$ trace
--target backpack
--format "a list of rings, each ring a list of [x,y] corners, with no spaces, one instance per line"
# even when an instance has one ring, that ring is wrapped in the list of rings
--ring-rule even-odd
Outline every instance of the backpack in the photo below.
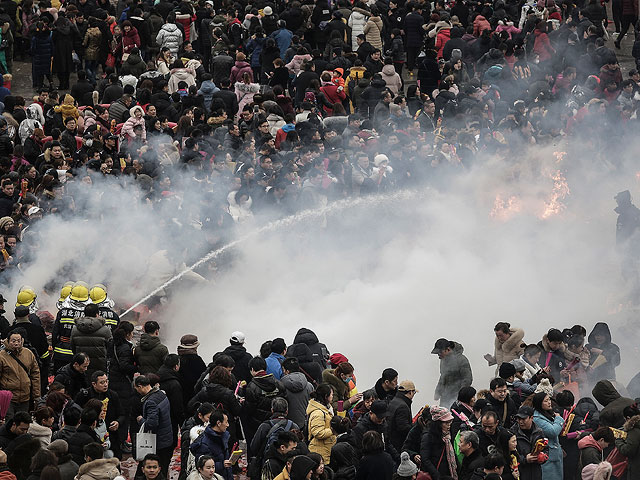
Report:
[[[273,424],[267,434],[266,439],[265,445],[263,451],[263,456],[266,455],[267,451],[272,444],[276,441],[278,436],[280,432],[287,432],[291,430],[293,425],[293,421],[286,419],[282,419]]]

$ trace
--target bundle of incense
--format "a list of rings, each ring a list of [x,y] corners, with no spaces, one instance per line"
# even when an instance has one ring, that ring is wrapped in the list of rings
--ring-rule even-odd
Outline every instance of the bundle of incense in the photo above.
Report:
[[[570,429],[572,423],[575,417],[575,414],[571,413],[570,413],[565,421],[561,432],[561,436],[567,436],[568,433]]]

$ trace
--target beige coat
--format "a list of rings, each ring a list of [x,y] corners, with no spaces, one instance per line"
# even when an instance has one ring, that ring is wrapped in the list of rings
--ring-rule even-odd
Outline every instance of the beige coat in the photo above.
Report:
[[[524,352],[524,348],[521,346],[524,335],[524,330],[516,328],[510,328],[511,335],[504,343],[500,343],[497,337],[494,340],[494,355],[492,361],[489,362],[489,365],[497,365],[497,370],[502,363],[509,362],[521,356]]]
[[[117,458],[112,458],[108,459],[98,459],[81,465],[75,480],[113,480],[116,476],[121,475],[118,468],[120,463]]]
[[[379,16],[374,16],[369,18],[366,24],[364,29],[364,33],[366,37],[366,41],[370,43],[374,48],[382,50],[383,46],[381,37],[383,26],[383,22]]]
[[[326,465],[330,462],[331,450],[332,446],[336,443],[336,437],[331,428],[330,424],[333,413],[325,406],[315,400],[310,400],[306,411],[309,423],[309,451],[321,454]]]

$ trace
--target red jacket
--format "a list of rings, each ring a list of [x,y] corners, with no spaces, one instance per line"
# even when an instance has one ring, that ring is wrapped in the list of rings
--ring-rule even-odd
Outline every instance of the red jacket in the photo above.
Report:
[[[539,55],[540,63],[550,59],[555,51],[550,42],[547,34],[536,29],[534,31],[535,39],[533,51]]]
[[[473,32],[474,36],[479,37],[485,29],[491,30],[491,26],[484,16],[478,15],[475,19],[473,23],[473,28],[474,26]]]
[[[132,26],[128,33],[123,33],[122,40],[122,45],[123,53],[130,53],[133,48],[139,48],[141,44],[140,38],[137,29]]]
[[[319,90],[323,92],[327,99],[331,104],[340,103],[347,98],[343,88],[339,87],[331,82],[324,84]],[[324,106],[324,109],[327,115],[332,115],[332,110],[330,107]]]
[[[436,38],[435,47],[437,51],[437,58],[439,59],[443,57],[443,50],[445,45],[450,39],[450,28],[442,28],[438,33]]]

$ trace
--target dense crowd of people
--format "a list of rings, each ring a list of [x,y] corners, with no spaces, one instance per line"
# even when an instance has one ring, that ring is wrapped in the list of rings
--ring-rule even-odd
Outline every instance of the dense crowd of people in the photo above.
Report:
[[[508,160],[521,157],[523,149],[565,141],[590,153],[607,152],[606,166],[613,169],[622,162],[614,154],[636,132],[640,74],[635,69],[623,77],[616,54],[639,10],[633,0],[614,0],[612,33],[600,0],[456,1],[230,1],[2,0],[0,10],[0,283],[4,285],[34,262],[45,239],[38,234],[42,218],[104,220],[91,198],[115,209],[120,195],[133,194],[138,202],[128,207],[186,221],[180,225],[201,237],[207,249],[230,238],[236,225],[326,206],[332,201],[443,181],[491,157]],[[312,330],[301,328],[289,345],[279,337],[248,353],[243,332],[232,332],[228,345],[206,363],[198,354],[199,338],[187,333],[176,347],[162,344],[159,323],[122,321],[105,285],[54,281],[38,292],[26,284],[18,291],[13,323],[0,315],[0,419],[0,475],[8,480],[112,480],[122,474],[122,458],[139,458],[135,480],[161,480],[177,473],[170,468],[175,451],[180,480],[228,480],[245,475],[253,480],[578,480],[636,479],[640,472],[640,374],[625,388],[615,381],[621,354],[605,322],[596,324],[588,335],[583,326],[550,330],[539,343],[525,343],[525,332],[506,323],[496,324],[494,351],[484,357],[496,375],[488,385],[474,385],[472,366],[459,342],[440,338],[431,352],[440,358],[440,378],[434,389],[435,405],[411,405],[421,379],[399,381],[403,373],[386,367],[375,385],[359,385],[347,356],[329,351]],[[618,246],[624,259],[623,277],[637,283],[635,240],[640,224],[640,214],[627,190],[618,194]],[[31,61],[34,96],[30,99],[12,93],[13,59]],[[58,295],[57,312],[39,308],[37,297]],[[635,42],[632,55],[640,60],[640,43]],[[615,35],[614,50],[605,45]]]
[[[189,480],[232,480],[240,476],[256,480],[415,480],[419,478],[473,480],[584,480],[635,479],[640,466],[640,373],[625,387],[615,381],[621,355],[606,323],[597,323],[588,335],[581,324],[562,330],[551,328],[538,343],[525,343],[525,332],[502,321],[495,326],[494,352],[484,356],[490,366],[497,365],[496,375],[488,385],[475,385],[471,366],[460,343],[440,337],[430,352],[440,358],[440,374],[431,405],[412,405],[421,381],[404,380],[392,366],[384,369],[374,386],[358,383],[355,368],[343,353],[331,353],[312,330],[300,328],[289,346],[282,337],[263,342],[256,357],[247,351],[245,333],[232,332],[228,345],[207,362],[198,354],[199,338],[191,333],[183,335],[176,349],[163,345],[158,322],[149,320],[139,327],[119,317],[105,286],[70,282],[61,288],[57,316],[50,326],[30,287],[23,287],[18,296],[13,325],[0,316],[4,346],[0,353],[0,471],[7,480],[111,480],[124,474],[139,480],[162,480],[171,476]],[[121,472],[120,461],[131,456],[140,460],[136,470]]]

